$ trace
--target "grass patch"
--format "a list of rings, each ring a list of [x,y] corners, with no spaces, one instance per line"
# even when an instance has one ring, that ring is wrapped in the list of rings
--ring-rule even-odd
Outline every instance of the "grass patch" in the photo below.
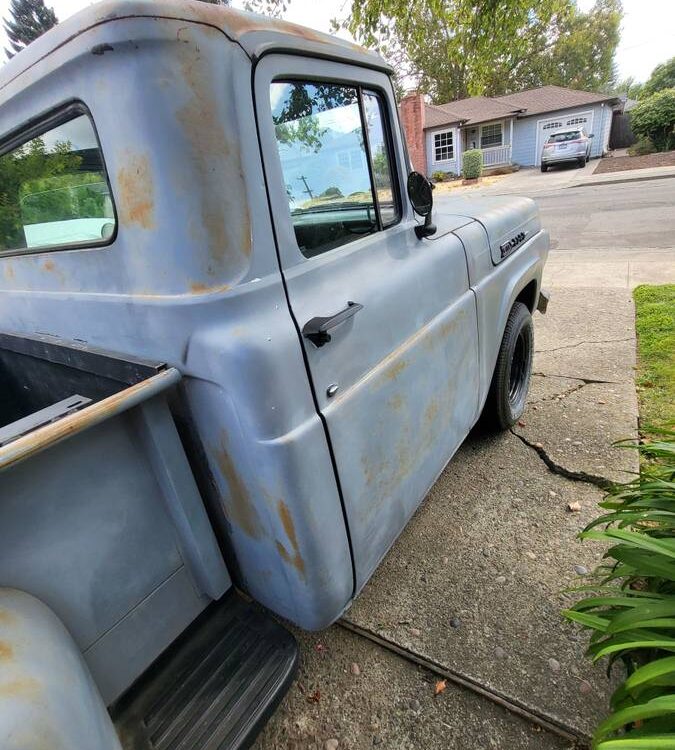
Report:
[[[643,437],[652,435],[661,428],[672,426],[675,421],[675,284],[657,286],[645,285],[638,286],[634,291],[638,355],[637,385],[640,411],[640,429]]]

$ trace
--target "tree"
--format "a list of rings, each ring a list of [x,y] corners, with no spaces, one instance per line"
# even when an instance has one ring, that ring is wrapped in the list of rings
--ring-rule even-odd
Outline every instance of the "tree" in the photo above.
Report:
[[[10,59],[22,49],[58,23],[58,19],[52,9],[45,6],[44,0],[11,0],[9,7],[9,18],[4,19],[4,27],[12,50],[5,49],[6,56]]]
[[[341,25],[367,46],[376,47],[393,65],[400,77],[411,78],[438,103],[473,95],[498,95],[549,83],[595,89],[608,85],[614,79],[613,58],[619,35],[618,31],[622,13],[620,0],[598,0],[588,13],[581,13],[573,0],[402,0],[352,0],[350,16]]]
[[[642,91],[642,96],[647,97],[659,91],[669,88],[675,88],[675,56],[668,61],[657,66],[652,72],[649,78],[644,85]]]
[[[624,95],[629,99],[638,99],[641,95],[644,84],[639,82],[635,81],[634,77],[630,76],[624,79],[619,80],[609,93],[613,93],[619,95]]]
[[[630,112],[631,127],[637,138],[649,138],[654,144],[658,151],[665,151],[675,148],[675,87],[659,91],[640,101]]]

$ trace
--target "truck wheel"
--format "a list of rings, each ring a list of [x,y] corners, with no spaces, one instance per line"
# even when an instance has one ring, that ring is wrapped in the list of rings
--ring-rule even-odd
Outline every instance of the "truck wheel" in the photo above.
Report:
[[[534,349],[534,339],[532,317],[526,305],[516,301],[509,315],[499,352],[484,412],[487,421],[498,429],[505,430],[513,426],[523,414],[529,389]]]
[[[541,164],[541,171],[543,172],[547,172],[548,166],[544,164]]]

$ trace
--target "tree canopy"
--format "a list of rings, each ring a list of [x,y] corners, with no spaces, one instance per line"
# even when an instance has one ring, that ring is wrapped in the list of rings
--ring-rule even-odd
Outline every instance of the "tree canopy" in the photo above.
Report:
[[[618,41],[622,9],[620,0],[597,0],[588,13],[581,13],[573,0],[398,0],[352,0],[349,17],[341,25],[368,47],[376,47],[393,64],[400,77],[413,80],[438,103],[473,95],[493,96],[547,84],[554,84],[592,90],[601,90],[611,85],[615,78],[613,58]]]
[[[10,45],[11,49],[5,49],[6,56],[10,58],[59,22],[52,8],[45,7],[44,0],[11,0],[9,6],[9,17],[4,19],[4,26]]]
[[[642,87],[641,96],[646,97],[658,92],[664,89],[675,88],[675,57],[657,66],[652,72],[649,78]]]

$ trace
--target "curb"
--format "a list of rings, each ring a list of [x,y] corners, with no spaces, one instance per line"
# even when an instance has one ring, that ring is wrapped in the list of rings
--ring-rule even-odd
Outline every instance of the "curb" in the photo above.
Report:
[[[671,178],[675,178],[675,172],[668,174],[644,176],[628,177],[612,180],[598,180],[590,182],[584,182],[565,186],[565,189],[614,184],[654,180]]]

